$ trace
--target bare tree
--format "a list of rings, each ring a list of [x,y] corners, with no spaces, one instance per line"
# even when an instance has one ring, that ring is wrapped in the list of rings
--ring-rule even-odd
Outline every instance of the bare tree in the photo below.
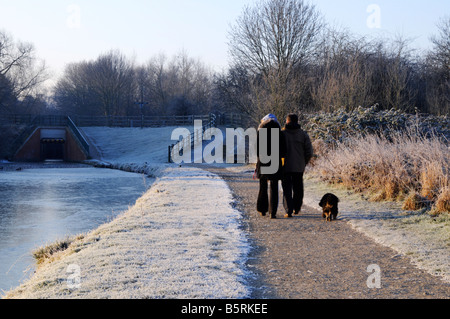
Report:
[[[63,76],[58,81],[54,89],[54,99],[56,104],[56,108],[67,114],[90,115],[99,115],[98,103],[91,89],[89,71],[89,62],[85,61],[77,63],[73,63],[66,66]]]
[[[44,62],[37,59],[35,55],[35,49],[33,44],[16,41],[6,32],[0,31],[0,92],[8,90],[11,95],[17,99],[22,99],[29,95],[36,95],[40,84],[47,80],[48,76]],[[5,112],[6,104],[0,99],[0,106]],[[12,112],[15,110],[10,107],[6,111]]]
[[[258,105],[259,111],[263,113],[270,110],[284,116],[295,99],[295,93],[301,91],[297,86],[301,84],[295,80],[298,74],[296,71],[306,64],[311,56],[318,38],[322,25],[321,18],[314,5],[307,3],[303,0],[265,0],[253,7],[246,7],[229,33],[230,39],[229,46],[233,63],[238,67],[246,69],[252,77],[260,77],[259,84],[263,84],[263,88],[259,87],[261,92],[262,88],[266,92],[265,105]],[[264,102],[260,99],[259,103]]]
[[[427,66],[427,72],[426,76],[427,88],[426,97],[429,108],[434,113],[444,115],[448,115],[450,112],[450,17],[442,18],[438,25],[440,35],[431,37],[431,40],[434,45],[433,50],[428,53],[426,62]]]
[[[409,47],[410,39],[399,36],[392,43],[392,47],[385,52],[386,68],[384,99],[385,108],[396,108],[405,111],[414,111],[416,94],[415,88],[411,84],[414,74],[414,68],[413,64],[414,60],[412,56],[413,51]]]
[[[338,108],[350,109],[366,103],[368,98],[368,84],[367,78],[369,74],[367,59],[370,45],[365,38],[356,38],[347,32],[332,29],[328,29],[324,35],[320,46],[320,50],[317,49],[315,65],[311,70],[313,81],[311,88],[311,92],[312,98],[317,109],[321,109],[327,111],[332,111]]]
[[[166,55],[162,54],[157,55],[150,59],[146,65],[142,67],[145,71],[146,79],[146,91],[145,98],[149,104],[149,109],[151,113],[158,114],[166,114],[168,102],[170,98],[168,95],[168,89],[170,86],[168,82],[168,78],[166,70],[167,68],[167,59]]]
[[[412,50],[408,46],[411,40],[400,37],[393,39],[371,39],[350,34],[349,32],[332,29],[329,29],[324,35],[314,66],[310,71],[313,84],[311,86],[311,95],[315,109],[330,111],[342,108],[348,110],[352,110],[360,105],[365,106],[377,104],[382,108],[387,109],[394,108],[412,112],[418,104],[417,97],[417,68]]]
[[[435,65],[445,67],[449,73],[450,71],[450,17],[445,17],[447,18],[442,18],[438,24],[439,36],[434,36],[430,38],[434,46],[433,54],[431,54],[430,59]]]
[[[190,57],[186,51],[182,50],[169,60],[165,55],[161,54],[151,59],[147,65],[146,70],[148,77],[148,88],[150,103],[155,110],[157,110],[157,114],[177,114],[181,115],[205,113],[209,112],[211,108],[211,98],[213,83],[213,75],[209,68],[200,61]]]
[[[124,109],[131,103],[133,103],[134,98],[129,99],[129,93],[134,94],[133,85],[133,64],[123,55],[117,51],[112,51],[100,56],[94,63],[90,64],[91,88],[96,94],[100,101],[100,105],[103,115],[124,115]]]
[[[134,69],[134,64],[118,51],[112,51],[98,57],[95,61],[87,61],[71,64],[66,67],[64,75],[60,78],[55,88],[55,99],[60,108],[69,114],[98,115],[123,115],[127,114],[129,109],[135,107],[136,95],[136,85]]]

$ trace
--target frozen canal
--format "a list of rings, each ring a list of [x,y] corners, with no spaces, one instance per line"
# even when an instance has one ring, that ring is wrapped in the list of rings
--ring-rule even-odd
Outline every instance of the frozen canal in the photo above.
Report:
[[[27,169],[20,171],[0,171],[0,297],[6,291],[16,286],[33,272],[34,261],[31,255],[32,250],[59,239],[89,231],[110,220],[133,204],[154,181],[142,175],[107,169],[101,169],[90,167],[79,168],[47,168]]]

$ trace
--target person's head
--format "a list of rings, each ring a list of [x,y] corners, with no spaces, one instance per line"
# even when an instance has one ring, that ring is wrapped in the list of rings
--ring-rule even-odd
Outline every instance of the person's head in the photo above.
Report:
[[[270,113],[271,114],[266,115],[261,121],[263,124],[263,122],[267,122],[272,120],[276,122],[278,122],[278,121],[275,115]]]
[[[286,123],[289,124],[298,124],[298,115],[293,113],[291,113],[287,116],[286,121]]]

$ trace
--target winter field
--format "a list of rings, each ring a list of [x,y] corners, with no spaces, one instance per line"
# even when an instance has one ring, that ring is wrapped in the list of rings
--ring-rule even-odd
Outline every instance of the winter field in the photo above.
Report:
[[[84,132],[98,148],[102,162],[111,163],[114,168],[133,171],[155,176],[156,180],[150,189],[131,207],[114,220],[90,232],[68,240],[71,244],[64,250],[54,253],[43,260],[32,278],[6,296],[10,298],[247,298],[251,289],[246,283],[246,277],[253,275],[245,269],[246,256],[251,248],[240,212],[233,208],[233,197],[226,183],[217,176],[199,168],[167,164],[167,149],[173,128],[169,128],[127,129],[83,128]],[[410,257],[413,263],[433,274],[441,276],[445,281],[450,281],[450,221],[427,219],[417,212],[403,212],[397,202],[371,202],[342,188],[331,188],[322,182],[307,177],[305,183],[305,204],[317,209],[320,198],[325,192],[332,191],[341,198],[339,218],[347,221],[357,230],[363,232],[376,241]],[[229,169],[251,175],[253,166],[223,165]]]

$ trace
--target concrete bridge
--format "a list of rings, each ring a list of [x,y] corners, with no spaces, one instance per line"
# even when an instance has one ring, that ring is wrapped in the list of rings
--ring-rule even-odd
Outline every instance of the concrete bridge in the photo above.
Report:
[[[26,123],[27,127],[18,138],[14,141],[12,146],[13,154],[11,160],[16,161],[37,162],[47,160],[62,160],[70,162],[80,162],[90,158],[90,148],[86,139],[69,116],[54,116],[46,115],[44,116],[36,116]]]
[[[242,126],[243,118],[242,114],[226,113],[216,115],[212,114],[204,115],[172,116],[145,116],[140,117],[126,116],[77,116],[73,117],[58,115],[0,115],[0,124],[13,125],[20,127],[25,127],[20,134],[8,147],[8,159],[15,161],[37,162],[46,160],[55,159],[71,162],[81,162],[96,156],[97,152],[94,146],[90,146],[88,137],[83,135],[79,127],[99,126],[106,127],[142,127],[181,126],[189,126],[194,124],[195,120],[201,120],[205,125],[223,125],[237,127],[239,122]],[[171,160],[171,152],[173,145],[169,147],[169,163]]]

